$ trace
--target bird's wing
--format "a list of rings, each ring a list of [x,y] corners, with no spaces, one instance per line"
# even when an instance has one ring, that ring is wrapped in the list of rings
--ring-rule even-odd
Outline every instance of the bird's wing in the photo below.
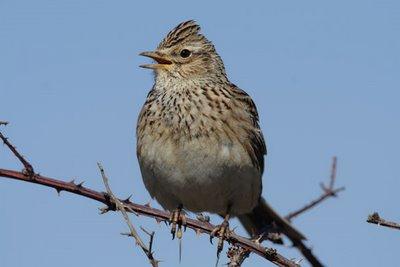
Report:
[[[250,142],[243,145],[249,154],[254,165],[259,169],[262,175],[264,168],[264,156],[267,152],[266,146],[262,132],[259,125],[259,118],[257,109],[255,104],[250,96],[243,90],[232,84],[232,92],[234,93],[235,99],[243,104],[250,117],[252,126],[247,128],[247,137]]]
[[[296,244],[297,243],[306,237],[296,229],[269,206],[265,200],[261,197],[259,203],[252,212],[239,216],[239,219],[250,235],[254,233],[258,234],[264,231],[274,224],[279,228],[279,232],[283,233]],[[252,125],[251,129],[247,130],[251,148],[247,150],[252,159],[259,167],[262,173],[264,166],[264,156],[267,152],[265,142],[259,124],[259,116],[255,104],[249,95],[244,91],[233,85],[232,88],[237,100],[242,102],[250,115],[252,120]]]

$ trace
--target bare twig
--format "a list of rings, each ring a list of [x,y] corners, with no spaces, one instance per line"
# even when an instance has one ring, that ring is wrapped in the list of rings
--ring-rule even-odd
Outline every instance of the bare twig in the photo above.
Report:
[[[8,125],[9,123],[10,122],[4,121],[0,121],[0,125]]]
[[[125,221],[128,226],[130,231],[129,236],[133,237],[138,245],[139,245],[149,260],[150,264],[154,267],[158,267],[158,265],[159,261],[154,258],[153,253],[150,246],[149,249],[144,243],[138,234],[136,230],[131,222],[127,213],[125,209],[125,205],[114,195],[109,185],[107,177],[101,164],[97,163],[99,169],[108,195],[115,204],[116,210],[120,211]],[[151,241],[153,237],[151,235]]]
[[[289,221],[319,204],[325,200],[330,197],[336,197],[338,192],[343,191],[345,187],[335,188],[335,184],[337,167],[337,157],[333,157],[332,162],[329,182],[327,186],[321,183],[321,187],[323,192],[318,198],[312,201],[308,204],[299,209],[288,214],[285,219]],[[316,257],[312,252],[312,250],[306,246],[302,240],[298,239],[290,239],[293,244],[303,255],[310,263],[313,267],[319,266],[323,266],[322,264]],[[250,252],[244,249],[232,246],[228,252],[228,257],[230,260],[229,266],[240,266],[243,262],[250,254]],[[260,243],[267,239],[269,239],[267,235],[261,237],[258,241]]]
[[[0,132],[0,138],[4,143],[18,159],[23,165],[25,169],[26,172],[30,178],[34,178],[34,170],[31,164],[17,151],[16,147],[13,146],[4,135]]]
[[[286,220],[290,221],[295,217],[311,209],[325,200],[331,197],[336,197],[338,192],[345,190],[345,187],[334,188],[336,178],[337,158],[338,157],[333,157],[331,171],[329,184],[330,185],[326,186],[322,183],[320,185],[323,191],[323,192],[319,197],[312,201],[308,204],[297,210],[289,213],[285,218]]]
[[[379,225],[395,229],[400,230],[400,224],[395,222],[389,221],[386,220],[381,218],[377,212],[374,212],[374,213],[368,216],[367,222],[370,223]]]
[[[30,175],[25,172],[4,169],[0,169],[0,177],[4,177],[41,185],[53,188],[59,193],[65,191],[92,199],[103,203],[107,206],[101,210],[105,212],[112,210],[117,210],[118,203],[111,198],[110,194],[93,190],[86,187],[81,183],[77,185],[74,181],[66,182],[53,178],[46,177],[36,173],[33,180]],[[248,239],[232,233],[227,240],[230,243],[234,245],[250,251],[264,258],[278,266],[283,266],[294,267],[299,265],[279,254],[275,249],[267,248]],[[169,212],[153,208],[148,205],[141,205],[133,203],[128,199],[125,200],[117,199],[124,204],[125,213],[127,211],[153,218],[158,221],[168,221],[170,217],[170,213]],[[210,234],[216,226],[209,223],[187,218],[187,227],[192,229],[197,233],[201,233]],[[9,149],[13,151],[15,156],[20,160],[18,151],[7,141]],[[3,141],[8,139],[2,138]]]
[[[151,233],[144,228],[145,227],[140,226],[141,230],[146,233],[149,237],[149,251],[152,251],[152,249],[154,238],[155,233],[153,230]]]

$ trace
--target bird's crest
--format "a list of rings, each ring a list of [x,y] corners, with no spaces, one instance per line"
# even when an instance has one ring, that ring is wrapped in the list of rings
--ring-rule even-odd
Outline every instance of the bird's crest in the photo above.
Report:
[[[194,20],[190,20],[181,23],[168,33],[167,35],[158,46],[158,49],[167,48],[174,46],[183,41],[197,41],[206,40],[206,39],[203,35],[199,33],[201,28],[200,27]]]

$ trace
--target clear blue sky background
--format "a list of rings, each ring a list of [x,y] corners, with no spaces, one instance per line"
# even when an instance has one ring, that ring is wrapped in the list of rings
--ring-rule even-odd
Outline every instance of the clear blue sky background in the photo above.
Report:
[[[400,93],[400,1],[266,1],[233,3],[229,1],[83,1],[79,0],[63,1],[40,0],[30,1],[0,0],[0,120],[9,120],[11,124],[2,130],[12,139],[40,173],[65,179],[76,179],[97,190],[104,190],[96,165],[96,160],[103,163],[111,179],[111,186],[120,197],[134,193],[133,201],[145,204],[150,198],[142,183],[135,153],[135,129],[137,115],[152,84],[152,74],[137,65],[149,61],[137,55],[140,51],[153,49],[169,30],[182,20],[197,19],[207,37],[214,42],[225,63],[230,79],[253,97],[259,109],[262,128],[268,143],[269,152],[264,178],[264,196],[283,214],[301,206],[320,194],[319,182],[327,180],[332,155],[337,155],[339,159],[337,183],[346,186],[345,192],[295,220],[294,224],[307,235],[316,255],[329,266],[398,266],[399,236],[397,232],[365,223],[368,213],[379,211],[385,218],[400,221],[399,209]],[[59,198],[54,190],[10,180],[0,179],[0,267],[33,266],[147,266],[146,259],[130,239],[118,235],[127,228],[118,214],[99,215],[97,202],[62,192]],[[183,262],[178,264],[178,241],[172,241],[167,228],[143,217],[134,218],[134,223],[156,231],[155,256],[164,261],[161,266],[214,266],[216,249],[208,243],[206,236],[197,237],[191,230],[184,235]],[[4,146],[0,151],[0,168],[22,169]],[[278,246],[279,251],[290,258],[302,258],[295,250]],[[253,255],[246,266],[264,266],[264,261]]]

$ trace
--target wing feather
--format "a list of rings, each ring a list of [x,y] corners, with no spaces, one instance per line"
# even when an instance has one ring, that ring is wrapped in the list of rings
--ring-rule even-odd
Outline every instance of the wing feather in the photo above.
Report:
[[[263,174],[264,168],[264,156],[267,152],[265,141],[261,130],[259,124],[259,117],[257,109],[255,104],[251,97],[243,90],[232,84],[232,91],[235,95],[235,99],[243,104],[250,117],[252,127],[248,127],[247,132],[249,143],[244,145],[250,156],[254,165],[258,167]]]

